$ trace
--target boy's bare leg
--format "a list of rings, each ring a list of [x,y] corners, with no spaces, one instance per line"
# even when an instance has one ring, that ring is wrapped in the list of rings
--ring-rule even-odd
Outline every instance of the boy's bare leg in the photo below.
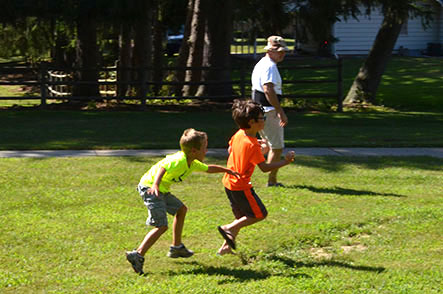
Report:
[[[227,225],[221,226],[222,229],[232,234],[233,238],[235,239],[239,232],[241,228],[254,224],[264,219],[265,218],[256,218],[245,216],[235,220],[231,223]],[[232,253],[230,246],[224,241],[223,245],[221,247],[218,251],[220,255]]]
[[[281,156],[283,149],[271,149],[268,154],[267,162],[269,163],[273,162],[277,162],[281,160]],[[268,183],[275,184],[277,181],[277,175],[278,169],[273,169],[275,170],[270,171],[268,178]]]
[[[156,227],[150,231],[148,233],[136,251],[143,256],[145,255],[145,254],[159,238],[168,228],[167,226],[162,226],[160,227]]]
[[[230,247],[226,242],[225,240],[224,242],[218,251],[217,250],[218,255],[233,254],[234,254],[234,253]]]
[[[182,242],[182,233],[184,225],[184,222],[187,211],[187,208],[184,204],[177,212],[174,218],[173,225],[173,236],[172,245],[174,246],[178,246],[183,243]]]
[[[222,226],[222,229],[231,233],[234,237],[235,238],[239,232],[241,228],[254,224],[264,219],[265,218],[257,218],[245,216],[242,217],[233,221],[232,223]]]

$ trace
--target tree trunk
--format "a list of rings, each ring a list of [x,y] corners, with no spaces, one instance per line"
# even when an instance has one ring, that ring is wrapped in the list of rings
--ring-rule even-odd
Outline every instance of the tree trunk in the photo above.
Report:
[[[230,64],[231,66],[230,49],[233,32],[233,0],[228,0],[222,1],[212,0],[209,5],[211,8],[208,13],[207,24],[207,50],[205,50],[205,61],[204,65],[209,67],[204,76],[204,80],[208,82],[231,81],[231,75]],[[232,95],[232,84],[210,84],[205,86],[201,86],[197,95],[205,95],[218,96],[225,95],[227,96]]]
[[[375,103],[376,95],[381,79],[391,55],[396,42],[401,30],[403,23],[407,21],[407,17],[400,19],[392,14],[385,15],[383,22],[379,30],[373,45],[366,60],[360,69],[344,101],[345,104],[358,103],[364,102]]]
[[[188,67],[201,67],[202,65],[204,45],[205,30],[206,16],[206,4],[207,0],[195,0],[193,12],[193,16],[191,26],[191,31],[189,41],[189,52],[186,65]],[[185,78],[185,82],[201,82],[202,70],[198,69],[195,69],[191,71],[186,71]],[[194,96],[199,86],[195,85],[185,85],[183,88],[183,96]]]
[[[128,93],[129,86],[128,82],[130,81],[131,73],[129,69],[131,66],[132,51],[131,44],[131,26],[128,22],[124,22],[120,24],[119,45],[119,63],[118,65],[119,69],[117,75],[117,82],[122,84],[118,84],[117,96],[126,96],[130,93]]]
[[[83,82],[98,82],[98,73],[97,69],[98,63],[98,50],[97,45],[96,22],[94,17],[88,16],[90,17],[83,17],[77,21],[77,32],[78,38],[76,48],[76,67],[79,68],[76,72],[76,81]],[[99,88],[97,84],[78,84],[73,87],[73,96],[89,97],[94,96],[99,96]]]
[[[60,68],[70,68],[74,66],[75,62],[76,55],[75,53],[75,49],[69,46],[70,40],[70,36],[68,36],[66,32],[67,30],[66,28],[62,29],[60,24],[54,24],[54,36],[55,42],[54,46],[51,51],[51,57],[54,63],[55,67]]]
[[[191,27],[193,16],[193,11],[195,3],[195,0],[189,0],[187,8],[187,15],[186,22],[184,26],[184,34],[182,43],[180,48],[179,55],[176,62],[176,66],[179,68],[183,68],[186,67],[188,57],[189,53],[190,43]],[[185,78],[186,71],[182,70],[177,70],[174,80],[179,83],[183,82]],[[176,86],[174,91],[176,96],[182,96],[182,92],[183,86],[179,84],[180,85]]]
[[[136,94],[138,98],[142,99],[142,104],[144,104],[148,90],[147,82],[150,80],[150,73],[147,67],[151,66],[152,38],[151,30],[152,20],[152,12],[150,8],[150,1],[138,0],[138,4],[137,6],[141,12],[141,16],[135,21],[134,26],[135,34],[134,47],[133,66],[137,69],[136,82],[137,80]]]
[[[161,13],[160,12],[160,4],[156,2],[156,8],[154,13],[153,22],[154,22],[153,29],[154,30],[153,35],[153,48],[154,52],[153,57],[153,81],[157,83],[161,83],[163,79],[163,69],[162,71],[163,66],[164,46],[163,47],[165,32],[164,26],[160,18]],[[153,92],[156,97],[159,93],[161,89],[160,84],[153,85]]]

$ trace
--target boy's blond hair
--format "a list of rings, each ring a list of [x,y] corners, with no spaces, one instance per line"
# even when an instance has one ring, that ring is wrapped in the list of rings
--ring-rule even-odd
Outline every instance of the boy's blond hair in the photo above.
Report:
[[[192,148],[200,149],[205,139],[206,141],[207,139],[207,135],[205,132],[194,130],[196,129],[190,128],[184,131],[182,136],[180,140],[180,146],[182,151],[186,154],[190,152]]]

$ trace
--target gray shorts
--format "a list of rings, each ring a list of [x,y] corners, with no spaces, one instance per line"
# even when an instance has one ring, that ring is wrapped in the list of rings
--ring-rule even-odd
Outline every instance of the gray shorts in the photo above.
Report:
[[[180,200],[170,193],[161,193],[158,197],[153,194],[148,193],[148,187],[138,185],[137,189],[144,202],[144,203],[148,210],[148,217],[146,221],[146,225],[156,226],[154,227],[168,226],[167,212],[168,214],[175,215],[180,208],[184,205]]]
[[[259,132],[259,133],[262,138],[267,140],[272,150],[273,149],[283,149],[285,145],[284,144],[284,128],[280,126],[280,119],[277,114],[276,110],[272,110],[265,113],[266,119],[264,129]]]

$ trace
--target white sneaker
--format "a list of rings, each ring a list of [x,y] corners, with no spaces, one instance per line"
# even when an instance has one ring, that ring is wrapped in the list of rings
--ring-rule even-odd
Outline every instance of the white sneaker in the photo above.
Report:
[[[134,250],[135,251],[130,251],[126,252],[126,258],[131,264],[135,272],[141,275],[144,274],[143,269],[144,260],[145,260],[143,256],[138,253],[138,252]]]
[[[185,244],[182,244],[178,246],[170,246],[170,249],[167,255],[168,257],[172,258],[176,258],[181,257],[186,258],[190,257],[195,253],[191,250],[187,249],[184,245]]]

